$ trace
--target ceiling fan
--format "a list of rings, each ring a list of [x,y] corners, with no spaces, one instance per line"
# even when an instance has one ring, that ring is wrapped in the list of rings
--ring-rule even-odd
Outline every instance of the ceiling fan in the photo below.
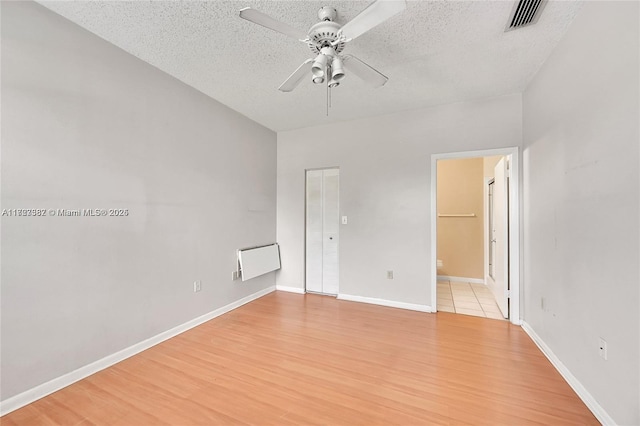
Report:
[[[338,13],[335,8],[328,6],[322,7],[318,12],[319,22],[313,25],[306,33],[285,23],[279,21],[257,10],[248,7],[240,10],[240,17],[244,19],[299,40],[307,44],[315,56],[303,62],[279,87],[280,91],[289,92],[296,88],[306,75],[311,71],[313,83],[318,84],[326,83],[329,88],[337,87],[345,76],[345,69],[354,74],[373,87],[381,87],[388,81],[387,77],[369,65],[352,55],[341,55],[347,43],[373,28],[406,8],[406,0],[376,0],[349,22],[342,26],[335,22]]]

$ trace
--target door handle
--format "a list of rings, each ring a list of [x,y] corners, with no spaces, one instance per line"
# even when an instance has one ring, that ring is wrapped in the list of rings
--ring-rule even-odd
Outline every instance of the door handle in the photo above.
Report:
[[[333,237],[328,238],[331,240],[333,240]]]

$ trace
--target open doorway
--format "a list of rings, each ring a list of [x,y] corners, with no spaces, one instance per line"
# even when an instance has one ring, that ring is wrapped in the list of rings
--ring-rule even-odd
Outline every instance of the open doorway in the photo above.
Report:
[[[519,325],[519,262],[518,179],[517,148],[504,149],[432,155],[432,162],[432,263],[431,297],[434,310],[499,319],[508,319]]]

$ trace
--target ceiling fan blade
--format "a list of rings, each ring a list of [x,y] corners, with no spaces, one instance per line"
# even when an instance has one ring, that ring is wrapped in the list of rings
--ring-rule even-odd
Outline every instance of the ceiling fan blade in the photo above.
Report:
[[[340,31],[348,39],[354,39],[395,15],[406,8],[406,0],[377,0],[372,3],[354,18],[343,26]]]
[[[376,88],[383,86],[388,81],[388,77],[387,77],[364,62],[352,55],[343,55],[343,62],[344,68],[351,72],[370,85]]]
[[[257,10],[248,7],[240,10],[240,17],[251,22],[255,23],[264,27],[300,40],[308,38],[306,33],[287,24],[279,21]]]
[[[296,88],[302,80],[311,70],[313,59],[307,59],[304,63],[299,66],[281,85],[279,88],[280,91],[286,92],[290,92]]]

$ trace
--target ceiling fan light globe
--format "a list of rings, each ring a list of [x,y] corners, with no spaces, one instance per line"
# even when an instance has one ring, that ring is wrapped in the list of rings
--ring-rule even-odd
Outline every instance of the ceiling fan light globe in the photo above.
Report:
[[[325,73],[322,67],[316,67],[315,64],[312,68],[312,73],[314,77],[314,79],[324,77]]]
[[[328,85],[330,88],[334,88],[340,85],[340,82],[338,81],[334,79],[330,80],[328,84]]]
[[[336,81],[338,81],[342,80],[345,76],[342,61],[340,58],[337,57],[333,59],[331,69],[332,67],[332,79]]]
[[[315,84],[322,84],[324,81],[324,77],[322,76],[316,76],[312,78],[312,82]]]
[[[316,77],[324,77],[326,68],[327,66],[327,56],[323,54],[319,54],[316,58],[312,66],[312,72],[315,78]]]
[[[344,77],[344,71],[339,71],[341,72],[334,71],[332,76],[334,81],[342,81],[342,80]]]

